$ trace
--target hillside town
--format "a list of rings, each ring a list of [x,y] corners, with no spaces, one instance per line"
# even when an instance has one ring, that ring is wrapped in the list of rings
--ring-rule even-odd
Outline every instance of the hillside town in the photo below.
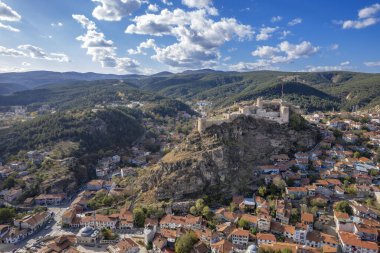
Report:
[[[15,252],[89,252],[95,248],[105,252],[177,252],[178,242],[184,240],[192,248],[191,252],[229,253],[234,252],[273,252],[279,250],[289,252],[351,252],[373,253],[378,252],[378,234],[380,227],[380,182],[378,149],[380,145],[380,115],[367,113],[331,113],[304,115],[307,120],[318,127],[321,134],[319,143],[310,150],[303,150],[293,154],[280,154],[270,157],[272,164],[258,166],[252,171],[258,179],[259,189],[248,196],[236,195],[217,206],[209,206],[207,196],[194,202],[192,207],[186,211],[174,211],[169,207],[151,206],[147,207],[133,206],[133,199],[118,204],[127,188],[120,179],[136,176],[139,167],[121,167],[121,157],[117,154],[99,160],[96,167],[96,179],[91,180],[72,195],[64,192],[40,194],[26,199],[21,203],[17,201],[23,194],[22,188],[2,189],[3,205],[18,213],[11,221],[2,217],[3,223],[0,227],[1,248],[11,249]],[[0,176],[4,179],[15,172],[22,176],[28,166],[20,161],[1,166]],[[48,153],[30,151],[26,155],[31,162],[39,164],[48,157]],[[136,146],[132,151],[137,155],[130,161],[139,166],[145,165],[146,161],[138,157],[145,157]]]

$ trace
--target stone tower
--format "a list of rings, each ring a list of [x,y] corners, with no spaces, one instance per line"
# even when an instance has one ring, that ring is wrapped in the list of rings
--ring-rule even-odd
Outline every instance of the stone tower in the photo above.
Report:
[[[289,121],[289,107],[284,105],[281,105],[280,108],[280,118],[283,123],[288,123]]]
[[[258,108],[262,108],[263,106],[263,100],[260,96],[258,99],[257,97],[256,105]]]
[[[203,133],[206,128],[206,124],[207,120],[206,118],[198,118],[198,122],[197,126],[198,130],[199,133]]]

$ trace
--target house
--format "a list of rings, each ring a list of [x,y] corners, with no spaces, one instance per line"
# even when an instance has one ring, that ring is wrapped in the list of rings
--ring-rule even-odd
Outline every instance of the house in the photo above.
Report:
[[[307,234],[309,231],[309,226],[299,223],[297,223],[295,227],[294,241],[298,243],[305,243]]]
[[[353,233],[343,231],[339,231],[338,236],[339,236],[339,240],[341,244],[342,252],[345,253],[351,253],[355,252],[360,253],[377,253],[378,251],[378,247],[377,243],[369,241],[365,241],[363,240],[358,236]]]
[[[108,252],[113,253],[135,253],[139,252],[139,245],[136,243],[130,238],[125,238],[121,240],[116,244],[114,245],[109,245],[107,248]]]
[[[50,253],[73,252],[71,251],[75,249],[72,246],[76,243],[76,239],[75,235],[62,235],[46,241],[45,242],[46,246],[43,246],[39,252]]]
[[[272,217],[270,215],[261,213],[258,216],[257,224],[259,232],[260,231],[269,231],[270,229]]]
[[[287,195],[291,195],[298,199],[306,196],[308,192],[308,190],[304,187],[286,187],[285,190]]]
[[[87,190],[92,191],[97,191],[103,188],[104,181],[102,180],[90,180],[92,181],[88,182],[86,186]]]
[[[213,243],[209,246],[211,246],[211,252],[214,253],[232,253],[233,251],[233,244],[227,240],[222,240],[215,243]]]
[[[189,214],[185,216],[181,216],[167,215],[162,218],[160,222],[160,227],[164,228],[173,229],[180,228],[197,229],[201,229],[202,227],[202,221],[203,221],[202,217],[196,217],[192,215]]]
[[[334,210],[334,219],[336,226],[336,230],[339,231],[344,231],[349,232],[353,231],[353,223],[348,214],[346,213],[339,212]]]
[[[81,226],[97,228],[99,229],[104,228],[108,228],[115,229],[116,227],[117,219],[114,218],[106,215],[98,214],[93,214],[95,215],[85,216],[80,219],[80,224]]]
[[[164,237],[160,235],[159,235],[155,237],[152,243],[153,249],[154,252],[159,253],[163,252],[163,250],[167,245],[167,239]]]
[[[289,224],[289,220],[291,215],[291,203],[288,203],[284,200],[276,200],[275,208],[276,212],[276,220],[282,223],[283,224]]]
[[[120,210],[119,219],[119,229],[131,229],[134,227],[133,220],[133,213],[125,208],[124,208]]]
[[[284,225],[284,237],[288,238],[293,240],[295,236],[295,226],[291,225]]]
[[[36,197],[35,198],[35,203],[38,205],[59,205],[63,202],[66,197],[67,196],[63,193],[59,194],[41,194]]]
[[[237,228],[238,229],[234,229],[230,235],[231,240],[233,244],[238,245],[247,245],[249,240],[249,231]]]
[[[4,237],[0,240],[7,244],[15,244],[25,239],[28,235],[28,231],[27,229],[23,229],[12,227],[8,232],[8,233],[4,235]]]
[[[314,230],[313,229],[314,222],[314,218],[313,214],[305,212],[304,211],[301,215],[301,222],[302,224],[307,226],[307,230],[310,231]]]
[[[15,188],[12,188],[4,193],[4,200],[8,202],[12,202],[18,199],[22,194],[22,189],[20,188],[13,187]]]
[[[257,239],[257,243],[259,247],[262,244],[271,244],[277,241],[275,235],[274,235],[270,233],[259,233],[256,235]]]
[[[317,231],[312,231],[307,233],[305,245],[312,247],[319,248],[320,248],[326,245],[332,247],[337,248],[339,245],[339,243],[336,237]]]
[[[378,232],[376,228],[371,227],[363,225],[360,225],[355,223],[354,226],[354,231],[353,229],[354,234],[358,235],[362,240],[369,241],[377,242],[378,234]]]
[[[27,229],[31,231],[34,231],[40,228],[44,225],[45,225],[47,221],[51,218],[52,218],[52,213],[51,213],[47,211],[42,211],[44,212],[40,212],[21,218],[23,219],[18,219],[14,220],[14,226],[20,229]]]
[[[257,227],[258,223],[258,219],[257,216],[256,216],[249,214],[243,214],[240,219],[243,220],[247,221],[249,225],[251,228],[256,227]]]
[[[77,217],[77,213],[75,209],[69,208],[70,209],[66,209],[62,215],[62,225],[70,226],[70,228],[73,224],[74,219]]]

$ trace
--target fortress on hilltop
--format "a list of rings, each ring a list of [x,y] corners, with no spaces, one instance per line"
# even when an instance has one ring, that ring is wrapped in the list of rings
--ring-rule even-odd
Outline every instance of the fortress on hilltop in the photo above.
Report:
[[[198,118],[198,122],[197,126],[199,133],[203,133],[205,130],[207,128],[214,125],[219,125],[226,122],[230,122],[238,117],[242,115],[250,116],[256,118],[264,119],[276,122],[280,124],[288,124],[289,120],[290,109],[299,113],[300,111],[299,107],[294,106],[282,100],[283,99],[263,100],[262,98],[258,98],[255,104],[247,106],[240,106],[238,111],[230,113],[225,113],[219,118]]]

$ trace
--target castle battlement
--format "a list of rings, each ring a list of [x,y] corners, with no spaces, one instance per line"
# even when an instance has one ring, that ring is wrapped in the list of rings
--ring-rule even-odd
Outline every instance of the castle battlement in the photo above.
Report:
[[[290,109],[292,105],[283,101],[282,99],[264,100],[262,98],[258,98],[255,104],[247,106],[241,106],[238,111],[230,113],[224,113],[222,118],[198,118],[198,123],[197,127],[199,132],[202,133],[209,127],[215,125],[220,125],[224,123],[227,123],[232,121],[241,115],[243,115],[261,119],[264,119],[276,122],[280,124],[288,124],[289,120]]]

